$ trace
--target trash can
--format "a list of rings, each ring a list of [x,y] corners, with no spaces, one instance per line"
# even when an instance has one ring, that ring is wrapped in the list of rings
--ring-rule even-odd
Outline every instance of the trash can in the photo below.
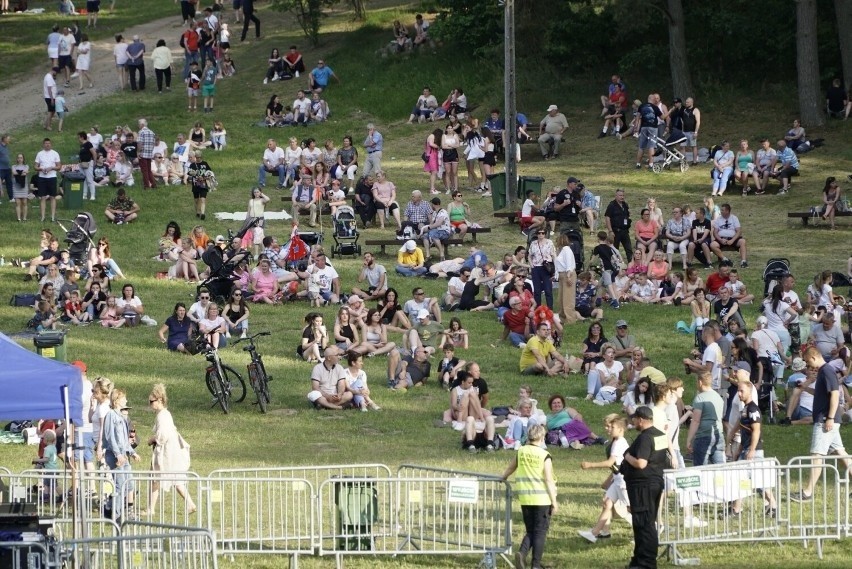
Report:
[[[337,549],[345,551],[367,551],[373,549],[372,536],[372,527],[378,517],[378,497],[375,482],[361,480],[357,481],[349,481],[342,479],[334,483],[335,504],[338,511],[338,536]]]
[[[500,173],[489,175],[487,177],[491,187],[493,209],[497,211],[505,208],[507,204],[507,197],[506,176],[505,172],[500,172]]]
[[[70,210],[79,210],[83,208],[83,188],[85,177],[80,173],[69,173],[63,176],[62,181],[63,196],[64,208]]]
[[[66,348],[64,340],[65,335],[65,331],[59,330],[46,330],[38,333],[33,339],[33,342],[39,355],[48,358],[63,362],[67,361],[66,356]]]
[[[545,180],[543,177],[535,176],[521,176],[519,179],[518,190],[519,194],[518,198],[522,201],[526,199],[527,192],[531,190],[540,198],[541,196],[543,184]]]

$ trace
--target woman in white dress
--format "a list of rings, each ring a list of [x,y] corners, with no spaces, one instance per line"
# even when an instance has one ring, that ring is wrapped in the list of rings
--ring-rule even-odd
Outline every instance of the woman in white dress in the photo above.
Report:
[[[93,81],[89,73],[91,61],[91,53],[92,47],[87,34],[82,34],[80,43],[77,47],[77,53],[76,70],[79,75],[79,90],[83,91],[83,81],[84,75],[88,82],[89,89],[90,88],[94,87]]]
[[[262,189],[258,187],[254,187],[251,191],[251,197],[248,203],[247,212],[247,219],[258,218],[259,220],[256,226],[246,233],[246,237],[251,239],[244,239],[243,247],[247,247],[250,242],[252,247],[252,252],[255,258],[258,257],[264,236],[264,224],[265,206],[271,199],[263,193]]]
[[[192,515],[197,509],[182,480],[172,475],[188,472],[190,465],[189,445],[185,442],[176,429],[172,416],[167,407],[168,401],[165,386],[157,383],[152,389],[148,401],[151,408],[156,414],[152,435],[147,442],[152,448],[151,470],[169,474],[160,479],[152,482],[147,509],[140,512],[144,516],[150,516],[156,512],[160,490],[167,492],[173,487],[186,503],[186,515]]]

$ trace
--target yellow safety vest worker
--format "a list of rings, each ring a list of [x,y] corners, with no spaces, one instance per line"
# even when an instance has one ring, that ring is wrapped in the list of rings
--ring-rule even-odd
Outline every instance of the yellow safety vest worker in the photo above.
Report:
[[[546,450],[534,445],[528,445],[521,446],[517,453],[517,467],[514,479],[514,489],[521,505],[534,506],[551,505],[544,477],[544,462],[552,456]]]

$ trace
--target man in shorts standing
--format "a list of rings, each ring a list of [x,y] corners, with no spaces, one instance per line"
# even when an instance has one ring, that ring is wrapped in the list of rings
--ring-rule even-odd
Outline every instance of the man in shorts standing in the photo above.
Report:
[[[46,200],[50,200],[51,204],[51,221],[55,221],[57,186],[57,172],[62,168],[61,159],[58,153],[52,149],[52,144],[49,138],[43,139],[43,149],[39,151],[35,158],[35,168],[38,173],[38,178],[36,195],[40,201],[40,214],[41,222],[45,221]],[[58,69],[54,68],[53,72]]]
[[[51,124],[56,111],[55,102],[57,91],[57,87],[55,79],[60,70],[60,67],[54,67],[43,77],[43,95],[47,108],[47,117],[44,125],[45,130],[51,130]]]
[[[840,456],[846,455],[840,433],[841,415],[839,410],[840,394],[838,375],[834,367],[826,363],[820,351],[815,347],[810,347],[805,351],[803,358],[808,368],[818,370],[816,381],[813,386],[814,393],[813,404],[813,425],[810,452],[814,462],[807,482],[800,492],[795,492],[790,495],[791,500],[798,502],[808,502],[813,500],[813,494],[822,472],[823,457],[832,452]],[[849,459],[845,458],[841,460],[849,475],[852,464]]]
[[[655,145],[654,138],[657,134],[658,128],[658,118],[662,116],[662,111],[654,104],[654,96],[649,94],[648,102],[640,106],[638,110],[640,125],[637,156],[636,161],[636,169],[641,169],[643,155],[647,151],[648,166],[652,166]]]

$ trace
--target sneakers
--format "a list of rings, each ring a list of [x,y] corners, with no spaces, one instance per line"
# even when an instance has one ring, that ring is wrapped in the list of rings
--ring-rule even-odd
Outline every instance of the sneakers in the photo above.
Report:
[[[617,299],[612,299],[610,302],[611,307],[614,309],[620,309],[621,306]]]
[[[526,569],[525,558],[523,554],[519,551],[515,553],[515,569]]]
[[[596,399],[592,402],[596,405],[601,406],[605,406],[607,403],[605,401]]]
[[[476,454],[478,451],[478,449],[473,445],[472,445],[467,448],[468,452],[472,454]]]
[[[268,78],[264,78],[263,83],[264,85],[268,84]]]
[[[494,448],[493,444],[488,444],[485,449],[488,452],[494,452],[495,450],[495,446]]]
[[[247,336],[247,334],[245,330],[241,333],[240,338],[241,339],[245,339]]]
[[[278,81],[279,79],[280,78],[276,75],[274,75],[271,81],[274,82]]]
[[[485,191],[480,194],[482,198],[483,197],[489,197],[493,194],[492,193],[491,191]]]
[[[598,538],[591,531],[581,530],[577,532],[579,535],[591,543],[596,543],[596,542]]]
[[[707,527],[708,523],[695,516],[687,516],[684,521],[684,528],[689,529],[695,529]]]
[[[527,343],[522,342],[520,344],[519,342],[518,348],[522,350],[525,348],[526,344]]]
[[[748,263],[746,260],[742,260],[740,264],[740,267],[743,268],[748,268]]]
[[[641,163],[636,163],[635,168],[635,169],[640,170],[642,166],[641,167]]]
[[[809,502],[813,499],[813,495],[804,494],[804,490],[799,492],[795,492],[790,494],[790,498],[792,501],[801,503],[804,502]]]

